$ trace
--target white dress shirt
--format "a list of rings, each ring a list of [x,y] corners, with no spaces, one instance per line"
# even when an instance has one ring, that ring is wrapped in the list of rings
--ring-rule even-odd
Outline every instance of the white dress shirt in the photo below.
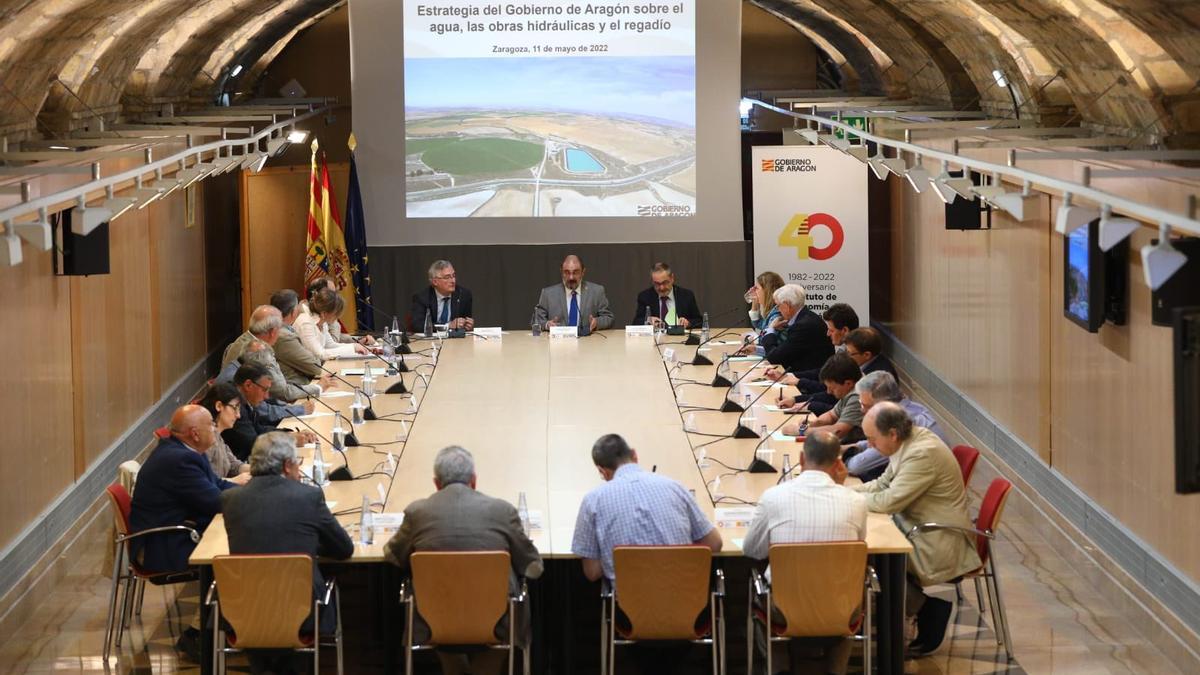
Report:
[[[770,544],[846,541],[865,541],[868,508],[864,497],[855,491],[838,484],[824,471],[808,470],[802,472],[794,479],[768,489],[760,498],[742,546],[744,555],[757,559],[768,559]]]

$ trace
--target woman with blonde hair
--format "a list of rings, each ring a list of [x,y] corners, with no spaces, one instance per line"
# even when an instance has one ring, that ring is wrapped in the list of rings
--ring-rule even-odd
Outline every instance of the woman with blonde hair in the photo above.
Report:
[[[775,321],[781,317],[779,310],[774,301],[773,295],[776,290],[784,285],[784,281],[780,275],[770,270],[757,275],[754,286],[745,293],[746,300],[750,303],[749,316],[752,327],[761,335],[772,326]]]

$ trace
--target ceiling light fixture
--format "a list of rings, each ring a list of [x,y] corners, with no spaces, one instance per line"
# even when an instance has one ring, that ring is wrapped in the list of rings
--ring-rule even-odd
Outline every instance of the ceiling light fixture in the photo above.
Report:
[[[1091,222],[1100,216],[1100,212],[1094,208],[1072,205],[1072,196],[1068,191],[1064,196],[1063,202],[1057,211],[1056,222],[1056,232],[1065,235],[1078,228]]]
[[[1101,210],[1098,243],[1100,248],[1104,251],[1109,251],[1128,237],[1141,226],[1139,222],[1129,218],[1113,215],[1110,205],[1104,205]]]
[[[1157,244],[1151,243],[1142,247],[1141,252],[1145,282],[1152,290],[1157,290],[1181,268],[1187,263],[1187,256],[1175,248],[1170,242],[1171,226],[1162,222],[1159,226],[1159,238]]]

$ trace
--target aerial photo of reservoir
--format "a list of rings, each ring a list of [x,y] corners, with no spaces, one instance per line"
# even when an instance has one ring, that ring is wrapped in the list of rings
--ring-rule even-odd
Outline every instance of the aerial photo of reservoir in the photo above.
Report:
[[[612,58],[552,57],[492,59],[410,59],[405,66],[406,126],[405,134],[407,217],[563,217],[663,215],[690,215],[695,213],[695,75],[693,57]]]

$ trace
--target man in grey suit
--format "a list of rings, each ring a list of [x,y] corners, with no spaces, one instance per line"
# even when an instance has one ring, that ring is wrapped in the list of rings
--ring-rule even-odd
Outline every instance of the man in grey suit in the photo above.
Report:
[[[348,559],[354,552],[353,541],[331,513],[320,488],[303,485],[300,481],[300,462],[297,458],[295,442],[291,434],[277,431],[260,435],[255,442],[249,460],[252,478],[245,486],[222,493],[221,502],[231,554],[277,554],[294,553],[307,554],[313,558],[313,597],[324,591],[325,582],[315,561],[317,557]],[[299,672],[294,663],[294,654],[289,650],[248,650],[252,672]],[[336,626],[333,611],[323,611],[319,621],[322,633],[332,633]],[[306,629],[312,629],[311,617],[303,623]]]
[[[568,255],[564,260],[561,267],[562,283],[542,289],[535,311],[536,322],[548,327],[561,325],[578,326],[580,335],[612,327],[613,318],[604,287],[598,284],[584,282],[585,268],[578,256]]]
[[[476,475],[472,454],[459,446],[449,446],[438,452],[434,464],[434,483],[438,491],[429,497],[411,503],[405,510],[401,528],[385,546],[385,558],[408,573],[411,553],[422,551],[508,551],[511,559],[510,592],[518,591],[518,575],[533,580],[543,573],[542,559],[522,527],[516,508],[511,503],[476,492]],[[498,672],[505,655],[501,651],[491,650],[456,653],[439,648],[437,652],[444,673],[481,672]],[[529,645],[530,621],[526,604],[516,619],[515,643],[524,648]],[[431,632],[418,614],[413,629],[414,644],[427,641]],[[509,618],[505,617],[496,625],[496,638],[507,640]]]

